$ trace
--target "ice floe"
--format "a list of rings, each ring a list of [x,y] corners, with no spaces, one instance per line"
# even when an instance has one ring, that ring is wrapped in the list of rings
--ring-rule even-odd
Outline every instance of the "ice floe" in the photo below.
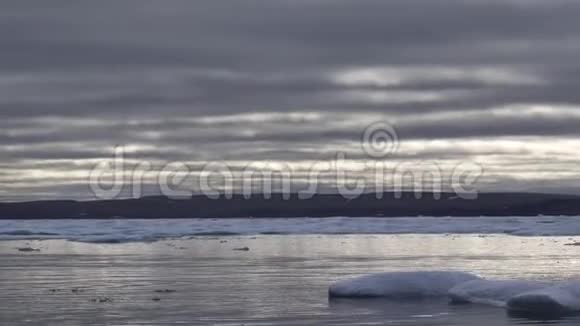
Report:
[[[334,298],[383,298],[396,300],[401,299],[419,299],[449,297],[450,303],[475,304],[482,304],[505,308],[511,313],[515,313],[521,316],[559,316],[580,314],[580,281],[568,281],[557,283],[527,280],[487,280],[470,273],[441,271],[412,271],[410,272],[392,272],[373,274],[340,281],[331,285],[329,289],[329,297]]]
[[[548,283],[536,281],[516,280],[485,280],[481,279],[463,283],[456,286],[449,290],[449,296],[452,303],[476,303],[496,306],[501,307],[505,307],[508,300],[515,296],[530,291],[537,290],[551,286]]]
[[[368,275],[338,282],[330,286],[329,291],[329,297],[374,297],[397,298],[419,298],[423,297],[446,296],[450,289],[459,284],[469,281],[479,279],[479,277],[470,273],[439,271],[419,271],[417,272],[393,272]]]
[[[512,297],[507,303],[508,310],[522,314],[549,315],[555,315],[580,314],[580,281],[568,281],[549,287],[523,293]]]

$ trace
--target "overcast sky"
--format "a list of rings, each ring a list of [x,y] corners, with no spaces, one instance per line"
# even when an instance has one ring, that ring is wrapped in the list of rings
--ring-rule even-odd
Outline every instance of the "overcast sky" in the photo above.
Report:
[[[157,166],[176,161],[198,167],[208,162],[221,162],[238,167],[251,162],[279,162],[291,167],[299,183],[313,163],[331,161],[339,150],[345,153],[355,178],[358,164],[368,160],[359,143],[366,126],[382,120],[394,125],[401,144],[386,160],[390,162],[431,162],[448,169],[463,162],[477,163],[485,169],[479,185],[482,191],[523,191],[580,193],[580,0],[277,0],[201,1],[181,0],[23,1],[0,1],[0,201],[58,198],[93,198],[88,186],[88,173],[98,162],[111,161],[115,145],[123,145],[132,163],[151,162]]]

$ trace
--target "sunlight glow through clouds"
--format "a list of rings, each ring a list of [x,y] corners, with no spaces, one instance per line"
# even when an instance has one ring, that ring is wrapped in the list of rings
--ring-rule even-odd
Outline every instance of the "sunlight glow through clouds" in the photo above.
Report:
[[[470,67],[420,66],[414,66],[410,67],[377,67],[355,68],[343,70],[330,75],[330,79],[337,84],[351,86],[378,86],[382,87],[395,86],[400,86],[413,83],[447,81],[479,82],[484,84],[497,85],[536,85],[542,83],[542,79],[537,76],[522,69],[517,69],[509,67]]]

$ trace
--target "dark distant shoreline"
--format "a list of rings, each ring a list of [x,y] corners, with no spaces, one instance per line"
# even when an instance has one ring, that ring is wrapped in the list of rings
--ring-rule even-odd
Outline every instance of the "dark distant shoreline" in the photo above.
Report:
[[[452,216],[527,216],[550,215],[580,215],[580,196],[570,195],[524,193],[482,193],[475,199],[462,199],[452,193],[442,193],[440,199],[435,199],[433,194],[424,194],[421,199],[416,199],[413,193],[403,193],[402,198],[397,199],[393,193],[384,193],[382,199],[377,199],[375,194],[366,194],[354,199],[348,199],[336,194],[316,195],[308,199],[300,199],[296,194],[285,200],[280,194],[274,194],[270,200],[256,194],[249,199],[237,194],[231,199],[211,199],[204,196],[195,196],[190,199],[170,199],[166,197],[146,197],[135,199],[88,201],[42,201],[11,203],[0,203],[0,219],[102,219],[125,218],[129,219],[178,218],[255,218],[322,217],[345,216],[349,217]]]

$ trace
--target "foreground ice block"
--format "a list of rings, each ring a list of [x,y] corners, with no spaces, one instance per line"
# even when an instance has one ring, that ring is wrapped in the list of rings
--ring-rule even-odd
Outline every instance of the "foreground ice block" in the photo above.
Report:
[[[580,281],[569,281],[550,287],[533,291],[526,292],[515,296],[507,302],[507,309],[513,313],[536,315],[541,315],[558,316],[572,314],[580,314]]]
[[[451,302],[456,304],[469,303],[474,303],[483,304],[501,307],[505,307],[509,299],[517,295],[531,291],[543,289],[551,285],[548,283],[536,281],[514,280],[485,280],[481,279],[462,283],[450,289],[449,294]]]
[[[364,297],[407,298],[411,298],[434,297],[438,296],[443,297],[448,295],[448,291],[453,287],[464,282],[481,279],[474,274],[459,272],[435,271],[420,271],[418,272],[394,272],[375,274],[369,275],[347,280],[340,281],[330,286],[329,291],[329,297],[347,297],[351,298]]]

